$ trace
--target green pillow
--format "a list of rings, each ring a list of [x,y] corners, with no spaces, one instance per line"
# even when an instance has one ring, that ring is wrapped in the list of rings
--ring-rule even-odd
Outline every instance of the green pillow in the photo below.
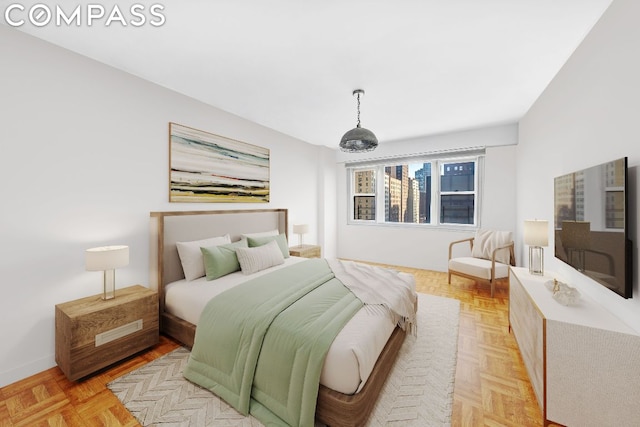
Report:
[[[289,258],[289,249],[287,240],[285,234],[280,234],[276,236],[252,237],[247,237],[249,247],[256,247],[261,246],[275,240],[279,247],[282,253],[284,258]]]
[[[234,272],[240,270],[240,265],[236,253],[236,249],[240,247],[247,247],[247,241],[241,239],[240,241],[228,244],[220,245],[206,248],[202,246],[201,251],[203,255],[206,277],[207,280],[213,280]]]

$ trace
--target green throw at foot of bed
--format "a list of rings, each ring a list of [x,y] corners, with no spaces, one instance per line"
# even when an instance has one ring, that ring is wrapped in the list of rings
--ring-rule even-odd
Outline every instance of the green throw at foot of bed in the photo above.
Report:
[[[249,412],[265,424],[300,426],[313,426],[320,375],[326,354],[334,338],[363,304],[336,278],[324,259],[316,259],[302,262],[249,281],[225,292],[208,303],[200,318],[190,359],[184,373],[187,379],[212,391],[245,415]]]

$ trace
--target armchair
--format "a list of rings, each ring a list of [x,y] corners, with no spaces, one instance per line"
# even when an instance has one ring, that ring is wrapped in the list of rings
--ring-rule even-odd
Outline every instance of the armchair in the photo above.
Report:
[[[450,243],[449,247],[448,270],[448,283],[451,284],[451,274],[471,279],[477,282],[489,284],[491,288],[491,297],[494,296],[495,281],[509,276],[509,265],[515,266],[514,243],[511,232],[487,230],[478,230],[474,237],[458,240]],[[469,242],[470,256],[453,257],[453,251],[454,245]]]

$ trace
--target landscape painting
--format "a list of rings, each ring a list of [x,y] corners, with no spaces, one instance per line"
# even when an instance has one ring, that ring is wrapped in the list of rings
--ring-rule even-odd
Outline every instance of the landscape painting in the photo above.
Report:
[[[269,149],[227,138],[174,123],[170,123],[169,129],[170,139],[170,202],[208,202],[213,203],[236,202],[249,203],[253,202],[262,203],[269,202],[270,154]]]

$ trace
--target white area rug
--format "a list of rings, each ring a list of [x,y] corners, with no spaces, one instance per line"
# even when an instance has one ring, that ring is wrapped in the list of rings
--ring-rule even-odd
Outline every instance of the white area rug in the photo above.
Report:
[[[457,300],[419,293],[418,326],[418,336],[406,338],[392,371],[384,386],[380,397],[368,421],[368,426],[450,426],[452,406],[457,350],[460,304]],[[263,426],[253,417],[244,417],[210,392],[183,379],[182,372],[190,352],[184,348],[180,348],[108,384],[109,388],[143,426]]]

